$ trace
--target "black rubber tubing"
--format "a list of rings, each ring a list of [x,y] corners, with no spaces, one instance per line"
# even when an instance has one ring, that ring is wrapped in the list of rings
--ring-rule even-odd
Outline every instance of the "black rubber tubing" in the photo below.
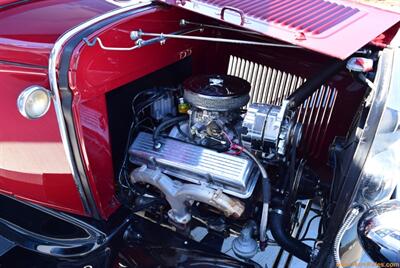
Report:
[[[287,231],[285,227],[285,221],[286,215],[279,213],[284,211],[282,207],[275,207],[270,213],[270,220],[269,222],[270,226],[270,230],[276,242],[286,251],[300,259],[308,263],[310,262],[311,258],[312,251],[311,247],[297,239],[292,237]]]
[[[334,60],[324,67],[319,73],[314,75],[303,84],[288,97],[289,103],[289,108],[296,108],[302,104],[303,104],[305,100],[309,97],[325,83],[326,83],[329,78],[337,73],[344,67],[348,60]]]
[[[154,145],[155,147],[159,142],[159,137],[161,132],[165,129],[174,125],[176,125],[175,124],[188,119],[188,115],[181,115],[183,116],[174,117],[170,119],[168,119],[159,124],[155,130],[153,135],[153,139]]]

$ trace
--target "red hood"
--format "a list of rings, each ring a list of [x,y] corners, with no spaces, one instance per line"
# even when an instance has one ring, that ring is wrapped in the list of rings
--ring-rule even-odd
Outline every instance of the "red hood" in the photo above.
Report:
[[[0,7],[3,6],[9,5],[14,3],[21,2],[21,0],[0,0]]]
[[[22,1],[0,0],[0,61],[8,61],[43,66],[47,66],[49,54],[54,44],[58,37],[71,28],[81,23],[117,7],[103,0],[53,0],[31,1],[28,2]]]
[[[226,8],[225,19],[235,24],[240,24],[240,13],[243,19],[242,27],[258,31],[268,36],[312,50],[338,58],[344,59],[393,25],[400,21],[400,14],[358,4],[346,2],[319,0],[190,0],[184,1],[164,0],[165,1],[202,14],[221,19],[221,11]],[[117,7],[103,0],[52,0],[30,1],[0,0],[0,60],[44,66],[48,65],[48,57],[54,43],[61,34],[81,23]]]
[[[306,48],[323,54],[342,59],[346,58],[379,35],[400,21],[400,14],[368,6],[347,1],[335,0],[246,0],[161,0],[164,2],[184,8],[204,15],[223,20],[241,27],[259,32],[267,36]]]

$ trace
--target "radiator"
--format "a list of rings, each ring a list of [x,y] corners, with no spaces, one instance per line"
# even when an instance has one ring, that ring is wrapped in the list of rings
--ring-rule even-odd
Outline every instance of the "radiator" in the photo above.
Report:
[[[263,65],[235,56],[230,56],[228,67],[227,74],[239,77],[245,79],[251,84],[250,103],[264,103],[276,105],[281,105],[282,101],[307,80],[299,76]],[[322,151],[326,152],[326,148],[322,148],[326,141],[326,136],[327,130],[330,126],[331,116],[334,109],[337,95],[337,90],[325,85],[320,88],[299,107],[297,117],[297,121],[303,123],[303,137],[300,145],[300,149],[305,156],[316,158],[320,157]]]

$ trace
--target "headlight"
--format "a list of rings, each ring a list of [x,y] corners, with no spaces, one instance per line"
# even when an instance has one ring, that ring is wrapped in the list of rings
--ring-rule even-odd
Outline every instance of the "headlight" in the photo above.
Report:
[[[400,130],[390,133],[377,133],[363,170],[363,177],[360,188],[360,193],[364,200],[375,203],[379,203],[384,200],[389,199],[400,179]]]
[[[38,86],[31,86],[22,91],[18,98],[17,104],[20,114],[29,119],[36,119],[42,117],[48,111],[51,102],[51,98],[50,91],[42,87]]]
[[[362,179],[358,194],[362,196],[357,197],[374,204],[375,204],[390,198],[395,187],[400,184],[400,90],[400,79],[396,78],[392,81],[387,98],[386,107],[379,123],[378,128],[365,164],[362,175]],[[394,70],[399,67],[393,66]],[[400,63],[396,62],[397,66]]]

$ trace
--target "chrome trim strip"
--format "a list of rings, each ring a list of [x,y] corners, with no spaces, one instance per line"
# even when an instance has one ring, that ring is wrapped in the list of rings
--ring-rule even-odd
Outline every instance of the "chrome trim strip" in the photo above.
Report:
[[[58,38],[53,47],[50,54],[49,59],[48,74],[49,78],[50,88],[53,94],[53,100],[58,123],[61,137],[68,163],[70,167],[74,179],[80,181],[79,172],[74,164],[74,157],[71,149],[71,144],[68,136],[66,124],[63,113],[57,79],[57,61],[63,49],[63,47],[68,40],[76,34],[85,29],[103,20],[128,11],[138,8],[144,7],[152,3],[149,1],[145,1],[140,3],[125,7],[116,9],[89,20],[68,31]],[[77,185],[81,198],[86,198],[81,185]],[[90,211],[86,201],[82,200],[86,212]]]

